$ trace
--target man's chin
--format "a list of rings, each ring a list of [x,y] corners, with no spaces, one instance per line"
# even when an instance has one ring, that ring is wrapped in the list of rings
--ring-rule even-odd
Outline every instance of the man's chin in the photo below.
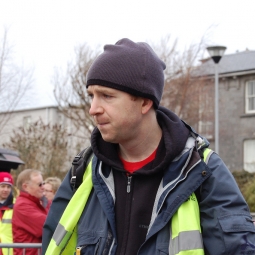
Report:
[[[114,138],[106,135],[102,135],[102,139],[106,142],[112,143],[116,143],[118,142],[114,139],[112,139]]]
[[[105,142],[110,142],[111,144],[112,140],[107,137],[102,137]]]

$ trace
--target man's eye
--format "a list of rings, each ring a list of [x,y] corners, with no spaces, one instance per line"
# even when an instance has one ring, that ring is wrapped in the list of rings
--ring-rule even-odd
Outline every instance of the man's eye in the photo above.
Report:
[[[112,96],[106,94],[102,95],[104,96],[104,98],[108,99],[112,97]]]
[[[88,94],[88,99],[91,101],[93,99],[93,95],[92,94]]]

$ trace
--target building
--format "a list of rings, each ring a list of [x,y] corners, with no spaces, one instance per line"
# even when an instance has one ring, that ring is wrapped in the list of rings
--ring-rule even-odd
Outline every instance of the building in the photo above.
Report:
[[[9,114],[8,121],[4,126],[0,133],[0,146],[4,143],[8,141],[14,129],[16,129],[21,126],[22,126],[26,129],[28,129],[30,124],[40,119],[46,124],[54,124],[58,123],[62,125],[66,123],[63,117],[59,112],[57,106],[50,106],[46,107],[42,107],[16,110]],[[0,114],[0,118],[7,114],[7,113],[3,112],[1,113]]]
[[[255,51],[247,50],[243,52],[238,52],[234,54],[224,55],[218,65],[219,77],[219,154],[231,171],[241,170],[243,169],[250,172],[255,172]],[[208,77],[206,85],[211,86],[211,91],[212,95],[209,106],[207,106],[208,111],[214,109],[214,87],[215,65],[211,59],[204,59],[196,72],[199,76]],[[214,128],[210,128],[211,132],[209,136],[212,149],[214,146]],[[214,122],[211,122],[209,126],[214,127]]]
[[[57,106],[48,106],[46,107],[42,107],[26,109],[18,110],[12,112],[10,116],[8,116],[8,121],[1,130],[0,135],[0,148],[2,148],[4,143],[9,142],[14,130],[20,127],[22,127],[29,132],[29,126],[33,123],[40,120],[46,125],[48,124],[53,125],[57,124],[60,125],[67,130],[68,134],[68,157],[67,162],[70,167],[70,159],[74,158],[78,151],[88,146],[89,144],[89,135],[86,135],[86,131],[81,127],[79,131],[72,123],[71,120],[66,118],[59,110]],[[8,113],[0,112],[0,123],[3,118]]]

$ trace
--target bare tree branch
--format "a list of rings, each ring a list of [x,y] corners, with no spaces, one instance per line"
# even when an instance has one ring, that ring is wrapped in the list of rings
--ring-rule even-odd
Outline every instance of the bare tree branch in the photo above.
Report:
[[[52,176],[58,176],[62,178],[66,173],[69,167],[69,163],[71,159],[68,156],[68,147],[69,149],[68,139],[69,135],[66,129],[57,124],[53,125],[48,124],[44,124],[42,120],[40,119],[35,122],[30,124],[29,128],[27,129],[22,126],[14,130],[10,138],[10,142],[3,144],[4,147],[19,151],[20,157],[26,164],[18,167],[19,171],[20,171],[26,168],[32,168],[40,170],[44,173],[45,177]]]
[[[12,58],[12,48],[8,45],[7,34],[7,30],[5,29],[3,38],[0,42],[0,135],[3,135],[3,130],[5,126],[12,116],[12,112],[19,106],[26,102],[26,98],[25,96],[29,91],[32,87],[32,80],[33,70],[26,70],[22,67],[16,66]]]
[[[202,118],[202,111],[203,109],[202,104],[203,96],[206,92],[205,82],[200,78],[193,75],[194,70],[198,64],[199,59],[201,59],[204,53],[205,45],[205,38],[202,38],[198,44],[191,45],[181,53],[177,48],[177,40],[171,41],[171,37],[168,35],[160,41],[160,43],[154,47],[159,56],[166,63],[165,78],[165,86],[163,96],[161,103],[164,106],[170,109],[187,122],[193,126],[197,127],[198,123]]]
[[[75,134],[82,127],[88,131],[84,133],[84,137],[88,138],[93,128],[93,121],[89,114],[90,102],[86,90],[86,76],[89,68],[93,61],[99,54],[99,50],[97,49],[93,51],[87,44],[79,46],[75,49],[76,60],[75,58],[75,63],[69,63],[65,76],[61,76],[60,72],[56,70],[53,82],[54,84],[54,95],[56,100],[58,104],[59,109],[65,116],[71,120],[76,129]]]

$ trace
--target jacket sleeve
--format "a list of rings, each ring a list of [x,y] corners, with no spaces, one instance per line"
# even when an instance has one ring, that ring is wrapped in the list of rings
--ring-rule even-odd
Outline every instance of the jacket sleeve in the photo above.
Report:
[[[201,222],[204,244],[207,254],[214,255],[233,254],[231,255],[240,254],[250,254],[249,252],[255,253],[255,230],[249,210],[248,206],[239,189],[233,176],[219,156],[214,152],[209,159],[208,166],[212,171],[212,175],[202,184],[201,189],[200,211],[201,215]]]
[[[53,200],[43,228],[42,245],[42,254],[45,254],[46,251],[54,232],[63,213],[66,207],[73,195],[73,191],[71,186],[70,183],[71,174],[71,170],[70,170],[65,177],[58,190]]]

